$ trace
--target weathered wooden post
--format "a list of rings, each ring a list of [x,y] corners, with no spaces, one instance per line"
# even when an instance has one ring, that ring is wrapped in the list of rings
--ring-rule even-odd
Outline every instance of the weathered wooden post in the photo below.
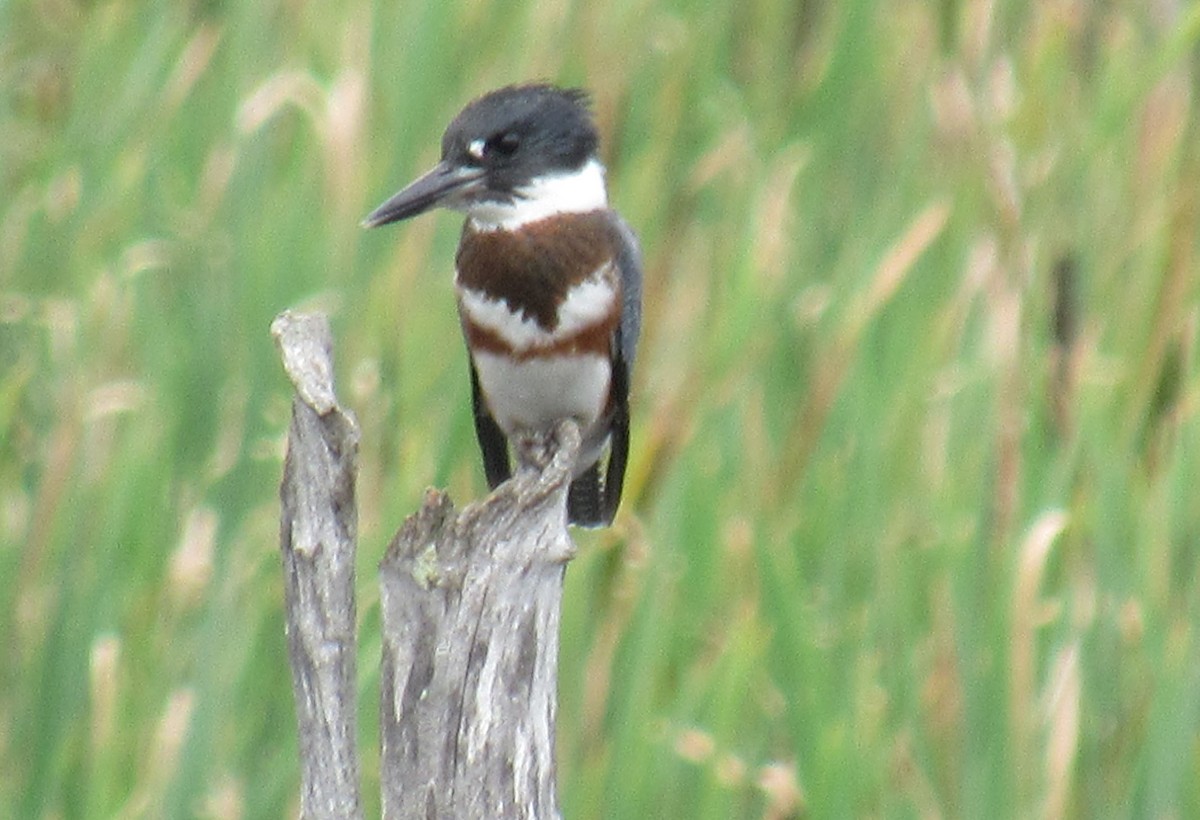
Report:
[[[382,800],[384,818],[557,818],[555,739],[559,616],[565,566],[575,552],[566,525],[566,497],[581,436],[577,424],[565,420],[547,437],[527,441],[517,474],[485,499],[456,513],[447,496],[432,489],[390,544],[381,565],[383,636],[381,688]],[[303,817],[362,817],[354,739],[354,460],[359,436],[353,418],[339,409],[332,385],[328,324],[323,318],[282,314],[272,327],[297,392],[283,487],[283,546],[289,645],[300,726]]]
[[[559,449],[543,447],[542,471],[526,467],[486,499],[457,513],[445,495],[430,490],[420,513],[409,519],[389,547],[382,565],[383,654],[381,720],[384,817],[558,818],[554,760],[560,604],[565,566],[575,551],[566,529],[566,495],[580,438],[577,425],[565,421],[555,433]]]

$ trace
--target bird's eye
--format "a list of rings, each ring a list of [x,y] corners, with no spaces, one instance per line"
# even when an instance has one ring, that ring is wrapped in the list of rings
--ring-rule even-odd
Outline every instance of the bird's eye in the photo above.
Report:
[[[512,156],[520,146],[520,137],[516,132],[506,131],[495,135],[488,139],[484,147],[484,154],[496,157],[505,157]]]

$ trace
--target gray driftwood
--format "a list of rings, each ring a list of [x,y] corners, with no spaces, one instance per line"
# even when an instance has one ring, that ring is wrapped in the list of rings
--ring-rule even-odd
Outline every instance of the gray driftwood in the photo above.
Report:
[[[555,777],[556,686],[560,606],[565,567],[575,550],[566,528],[566,495],[581,435],[574,422],[563,422],[548,439],[531,442],[521,460],[532,463],[484,500],[456,513],[446,495],[430,490],[420,511],[409,519],[389,547],[381,565],[383,630],[381,717],[383,812],[385,818],[558,818]]]
[[[578,425],[567,420],[548,436],[524,442],[517,474],[484,500],[457,513],[445,495],[432,489],[389,546],[381,565],[383,632],[381,683],[382,802],[384,818],[532,818],[558,818],[554,760],[559,616],[564,571],[575,550],[566,527],[566,496],[580,440]],[[304,818],[362,818],[356,736],[354,560],[356,529],[354,490],[358,429],[353,417],[339,407],[333,388],[330,334],[326,318],[285,313],[271,326],[296,390],[281,497],[287,631],[298,717],[302,771],[301,813]]]
[[[286,628],[298,721],[301,764],[301,816],[307,820],[362,817],[356,731],[356,634],[355,563],[357,516],[355,500],[356,459],[360,432],[352,415],[339,407],[333,387],[330,330],[326,317],[285,313],[275,319],[271,328],[296,391],[281,490],[281,546],[285,585]]]

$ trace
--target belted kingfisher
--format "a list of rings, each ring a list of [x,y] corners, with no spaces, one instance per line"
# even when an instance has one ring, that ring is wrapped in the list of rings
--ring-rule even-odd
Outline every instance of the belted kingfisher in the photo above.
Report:
[[[466,213],[456,260],[455,284],[460,321],[469,352],[475,426],[488,482],[492,489],[511,476],[508,446],[530,432],[550,430],[561,419],[573,418],[580,424],[583,440],[568,497],[568,520],[577,526],[605,526],[612,521],[620,501],[629,446],[628,392],[641,323],[641,257],[636,237],[624,220],[608,207],[604,168],[598,157],[598,137],[585,92],[541,83],[504,87],[470,102],[443,132],[441,162],[367,215],[362,224],[370,228],[406,219],[440,206]],[[608,455],[602,479],[600,462],[607,448]]]

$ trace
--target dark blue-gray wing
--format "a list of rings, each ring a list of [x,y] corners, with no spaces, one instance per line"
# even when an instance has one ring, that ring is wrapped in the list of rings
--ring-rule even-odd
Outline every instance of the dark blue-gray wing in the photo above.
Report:
[[[470,364],[470,375],[474,422],[489,487],[493,490],[511,476],[507,438],[488,410],[487,406],[482,394],[473,360]]]
[[[629,452],[629,416],[628,401],[631,377],[641,325],[642,265],[640,248],[632,229],[614,212],[610,212],[617,240],[615,260],[622,285],[623,304],[613,349],[610,395],[609,436],[609,453],[602,486],[598,481],[598,465],[593,465],[589,473],[578,477],[570,498],[569,511],[572,521],[586,526],[606,525],[611,523],[620,504]],[[583,502],[590,498],[600,501],[598,510]]]
[[[632,229],[616,212],[610,212],[619,241],[616,261],[622,285],[623,305],[619,330],[619,346],[621,355],[629,371],[632,371],[640,332],[642,308],[642,258],[639,243]]]

